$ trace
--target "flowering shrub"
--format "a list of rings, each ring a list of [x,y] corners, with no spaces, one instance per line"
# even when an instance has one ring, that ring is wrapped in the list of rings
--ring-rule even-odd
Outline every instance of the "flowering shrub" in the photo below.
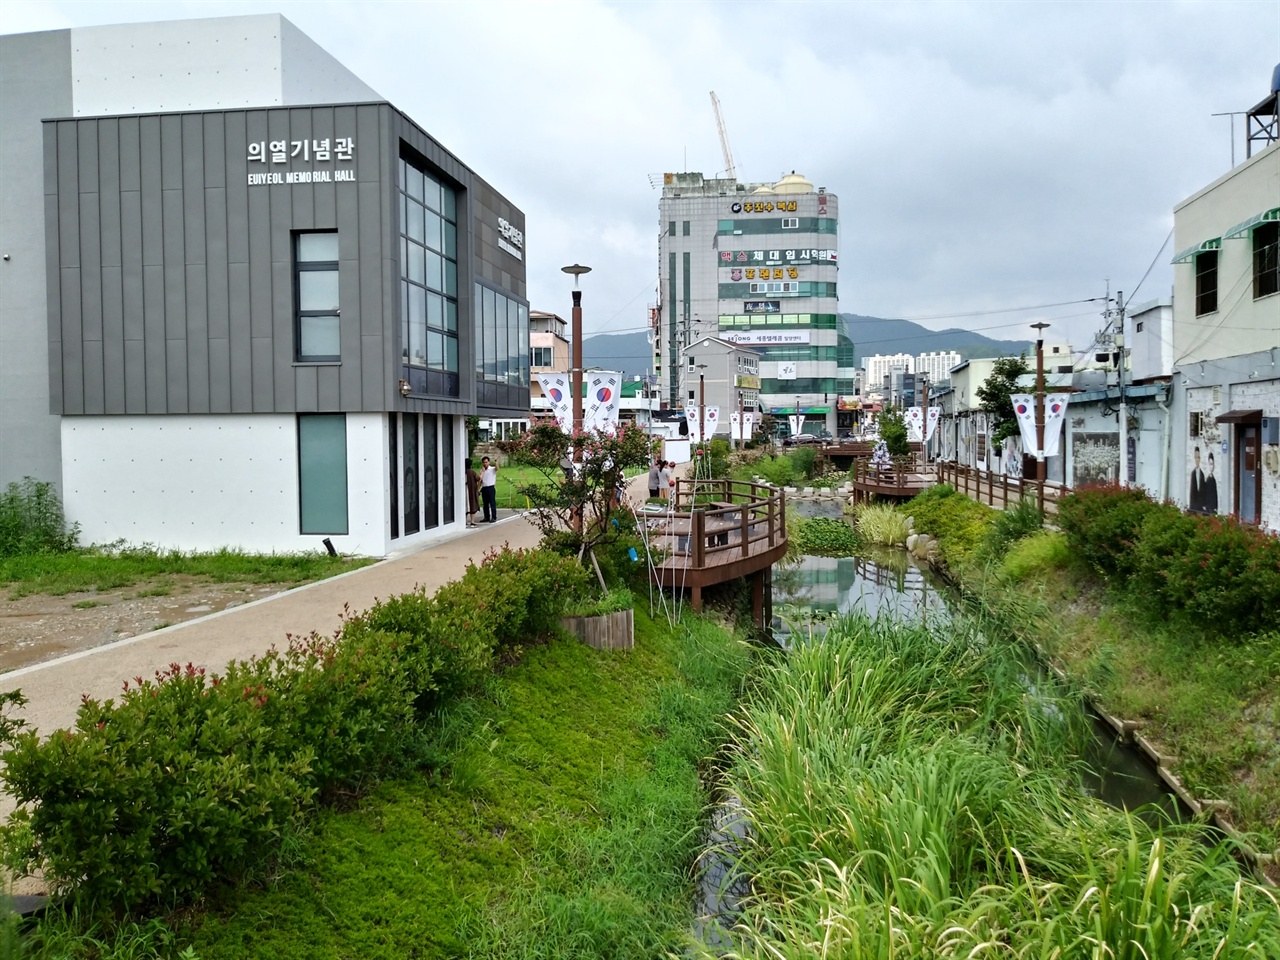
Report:
[[[95,904],[126,910],[151,902],[170,904],[195,899],[212,883],[238,875],[276,850],[281,832],[320,798],[377,774],[393,758],[418,717],[470,688],[493,664],[495,653],[551,631],[564,609],[587,595],[588,574],[576,560],[547,552],[500,550],[430,597],[419,591],[379,602],[364,613],[348,617],[333,637],[290,638],[287,649],[229,665],[224,676],[207,675],[203,668],[173,664],[150,679],[134,678],[117,701],[83,699],[74,727],[45,739],[0,716],[5,786],[22,806],[4,832],[28,871],[39,869],[57,892],[72,892]],[[20,703],[15,693],[0,705]]]
[[[1059,502],[1058,524],[1067,536],[1072,552],[1105,576],[1128,576],[1134,572],[1134,547],[1145,519],[1157,505],[1139,488],[1127,488],[1116,485],[1085,485]]]
[[[1058,519],[1073,551],[1102,574],[1130,578],[1134,590],[1160,615],[1182,611],[1223,636],[1239,636],[1273,627],[1274,611],[1280,607],[1280,541],[1231,517],[1184,514],[1174,503],[1153,503],[1142,491],[1115,487],[1094,487],[1081,490],[1062,500]]]
[[[958,493],[950,484],[938,484],[916,496],[899,510],[913,518],[915,532],[929,535],[937,539],[943,559],[951,566],[962,564],[972,559],[982,544],[998,512]]]

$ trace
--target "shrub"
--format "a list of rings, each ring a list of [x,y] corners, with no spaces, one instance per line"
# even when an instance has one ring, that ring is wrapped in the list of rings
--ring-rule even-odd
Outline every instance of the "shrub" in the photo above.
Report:
[[[79,533],[79,524],[67,527],[61,502],[52,484],[27,477],[20,483],[10,482],[0,495],[0,557],[16,556],[20,554],[69,551],[75,548]]]
[[[985,559],[998,560],[1005,556],[1011,546],[1016,542],[1039,531],[1043,526],[1043,516],[1036,501],[1030,498],[1024,498],[1012,507],[997,513],[987,530],[982,543],[980,552]]]
[[[1274,627],[1275,610],[1280,609],[1280,541],[1240,522],[1234,517],[1198,516],[1192,518],[1191,535],[1184,549],[1161,559],[1142,550],[1141,555],[1160,565],[1166,580],[1164,599],[1167,608],[1180,609],[1223,636],[1239,636]]]
[[[783,456],[770,458],[761,462],[758,466],[758,473],[774,486],[783,487],[793,485],[796,475],[794,464],[790,457]]]
[[[808,479],[814,477],[817,452],[810,447],[798,447],[787,456],[791,463],[794,476],[798,479]]]
[[[73,731],[59,731],[43,743],[36,732],[19,734],[4,755],[6,785],[22,808],[6,831],[30,829],[31,844],[25,852],[29,868],[40,867],[54,892],[65,893],[72,889],[93,903],[126,908],[147,902],[191,899],[202,894],[213,880],[238,874],[275,849],[281,832],[311,798],[309,749],[287,757],[278,751],[263,709],[271,694],[259,688],[233,690],[198,669],[174,664],[148,681],[138,680],[117,702],[83,699]]]
[[[1134,548],[1144,520],[1156,505],[1142,489],[1121,487],[1117,485],[1089,485],[1077,489],[1059,502],[1058,524],[1066,534],[1073,553],[1099,572],[1107,576],[1128,576],[1134,572]]]
[[[849,523],[844,519],[817,517],[803,520],[798,524],[796,535],[797,541],[796,550],[803,554],[839,557],[852,556],[858,548],[859,540]]]
[[[1005,554],[1000,567],[1001,577],[1014,582],[1021,582],[1039,574],[1067,566],[1070,560],[1070,550],[1066,537],[1058,532],[1041,530],[1014,542]]]
[[[1168,580],[1168,563],[1172,558],[1186,554],[1194,537],[1198,518],[1184,513],[1173,503],[1153,504],[1142,520],[1129,561],[1133,568],[1133,584],[1138,595],[1156,611],[1164,612],[1181,607],[1181,603],[1172,598],[1181,591],[1175,586],[1172,592]]]
[[[74,891],[94,904],[127,910],[146,904],[183,902],[201,896],[212,883],[237,876],[275,851],[282,831],[320,796],[380,773],[415,727],[415,712],[429,711],[474,685],[492,665],[496,654],[554,629],[566,605],[585,597],[589,574],[575,560],[548,552],[503,550],[469,566],[463,576],[428,598],[422,590],[377,603],[363,614],[348,617],[335,637],[290,638],[288,649],[230,665],[224,677],[206,676],[204,669],[174,664],[148,682],[136,677],[118,702],[84,699],[74,729],[55,732],[47,741],[0,716],[5,785],[23,808],[3,834],[27,870],[41,870],[55,891]],[[0,695],[0,706],[20,703],[20,694]]]
[[[965,563],[974,556],[996,516],[995,511],[960,494],[949,484],[941,484],[930,488],[909,501],[902,509],[914,519],[914,531],[928,534],[937,539],[942,557],[949,564]]]
[[[903,545],[909,534],[906,516],[890,505],[882,504],[867,504],[858,509],[856,515],[857,532],[862,539],[869,543],[886,546]]]

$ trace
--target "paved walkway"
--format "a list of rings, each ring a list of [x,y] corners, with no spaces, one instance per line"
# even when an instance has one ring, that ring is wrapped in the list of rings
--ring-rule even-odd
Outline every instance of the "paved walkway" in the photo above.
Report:
[[[192,663],[218,673],[231,659],[244,659],[285,643],[286,633],[306,635],[313,630],[328,636],[339,626],[343,610],[362,611],[376,600],[424,586],[430,592],[461,576],[469,562],[478,561],[490,550],[508,544],[514,548],[536,546],[541,534],[524,515],[503,510],[497,523],[483,524],[410,549],[372,565],[330,579],[296,588],[226,611],[0,675],[0,690],[21,689],[30,702],[22,715],[35,728],[46,734],[73,725],[82,693],[97,699],[119,696],[125,679],[153,677],[154,671],[173,662]],[[6,796],[0,818],[7,814],[10,800]]]

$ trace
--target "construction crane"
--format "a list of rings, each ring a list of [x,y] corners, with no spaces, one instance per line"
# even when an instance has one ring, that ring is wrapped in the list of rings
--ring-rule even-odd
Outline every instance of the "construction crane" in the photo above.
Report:
[[[710,97],[716,120],[720,142],[728,178],[736,179],[735,164],[725,126],[719,101],[715,92],[711,90]]]

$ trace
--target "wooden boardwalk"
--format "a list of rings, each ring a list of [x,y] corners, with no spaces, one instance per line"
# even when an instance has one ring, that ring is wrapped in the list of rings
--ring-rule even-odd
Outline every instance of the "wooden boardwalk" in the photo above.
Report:
[[[873,495],[907,500],[934,485],[937,481],[933,470],[922,465],[915,456],[896,459],[888,469],[879,469],[867,458],[853,459],[850,476],[855,498],[861,501],[869,501]]]
[[[1046,516],[1056,516],[1058,511],[1058,500],[1070,492],[1063,484],[1047,481],[1042,484],[1033,479],[1013,477],[950,462],[937,462],[936,467],[937,483],[949,483],[958,491],[979,502],[995,508],[1005,509],[1025,499],[1035,499],[1042,514]]]
[[[772,565],[787,553],[784,492],[770,486],[741,481],[680,479],[671,502],[665,509],[645,508],[638,516],[646,528],[651,549],[662,558],[654,567],[654,583],[666,589],[689,589],[694,610],[702,609],[702,591],[706,587],[743,578],[752,578],[753,615],[758,625],[767,623]]]

